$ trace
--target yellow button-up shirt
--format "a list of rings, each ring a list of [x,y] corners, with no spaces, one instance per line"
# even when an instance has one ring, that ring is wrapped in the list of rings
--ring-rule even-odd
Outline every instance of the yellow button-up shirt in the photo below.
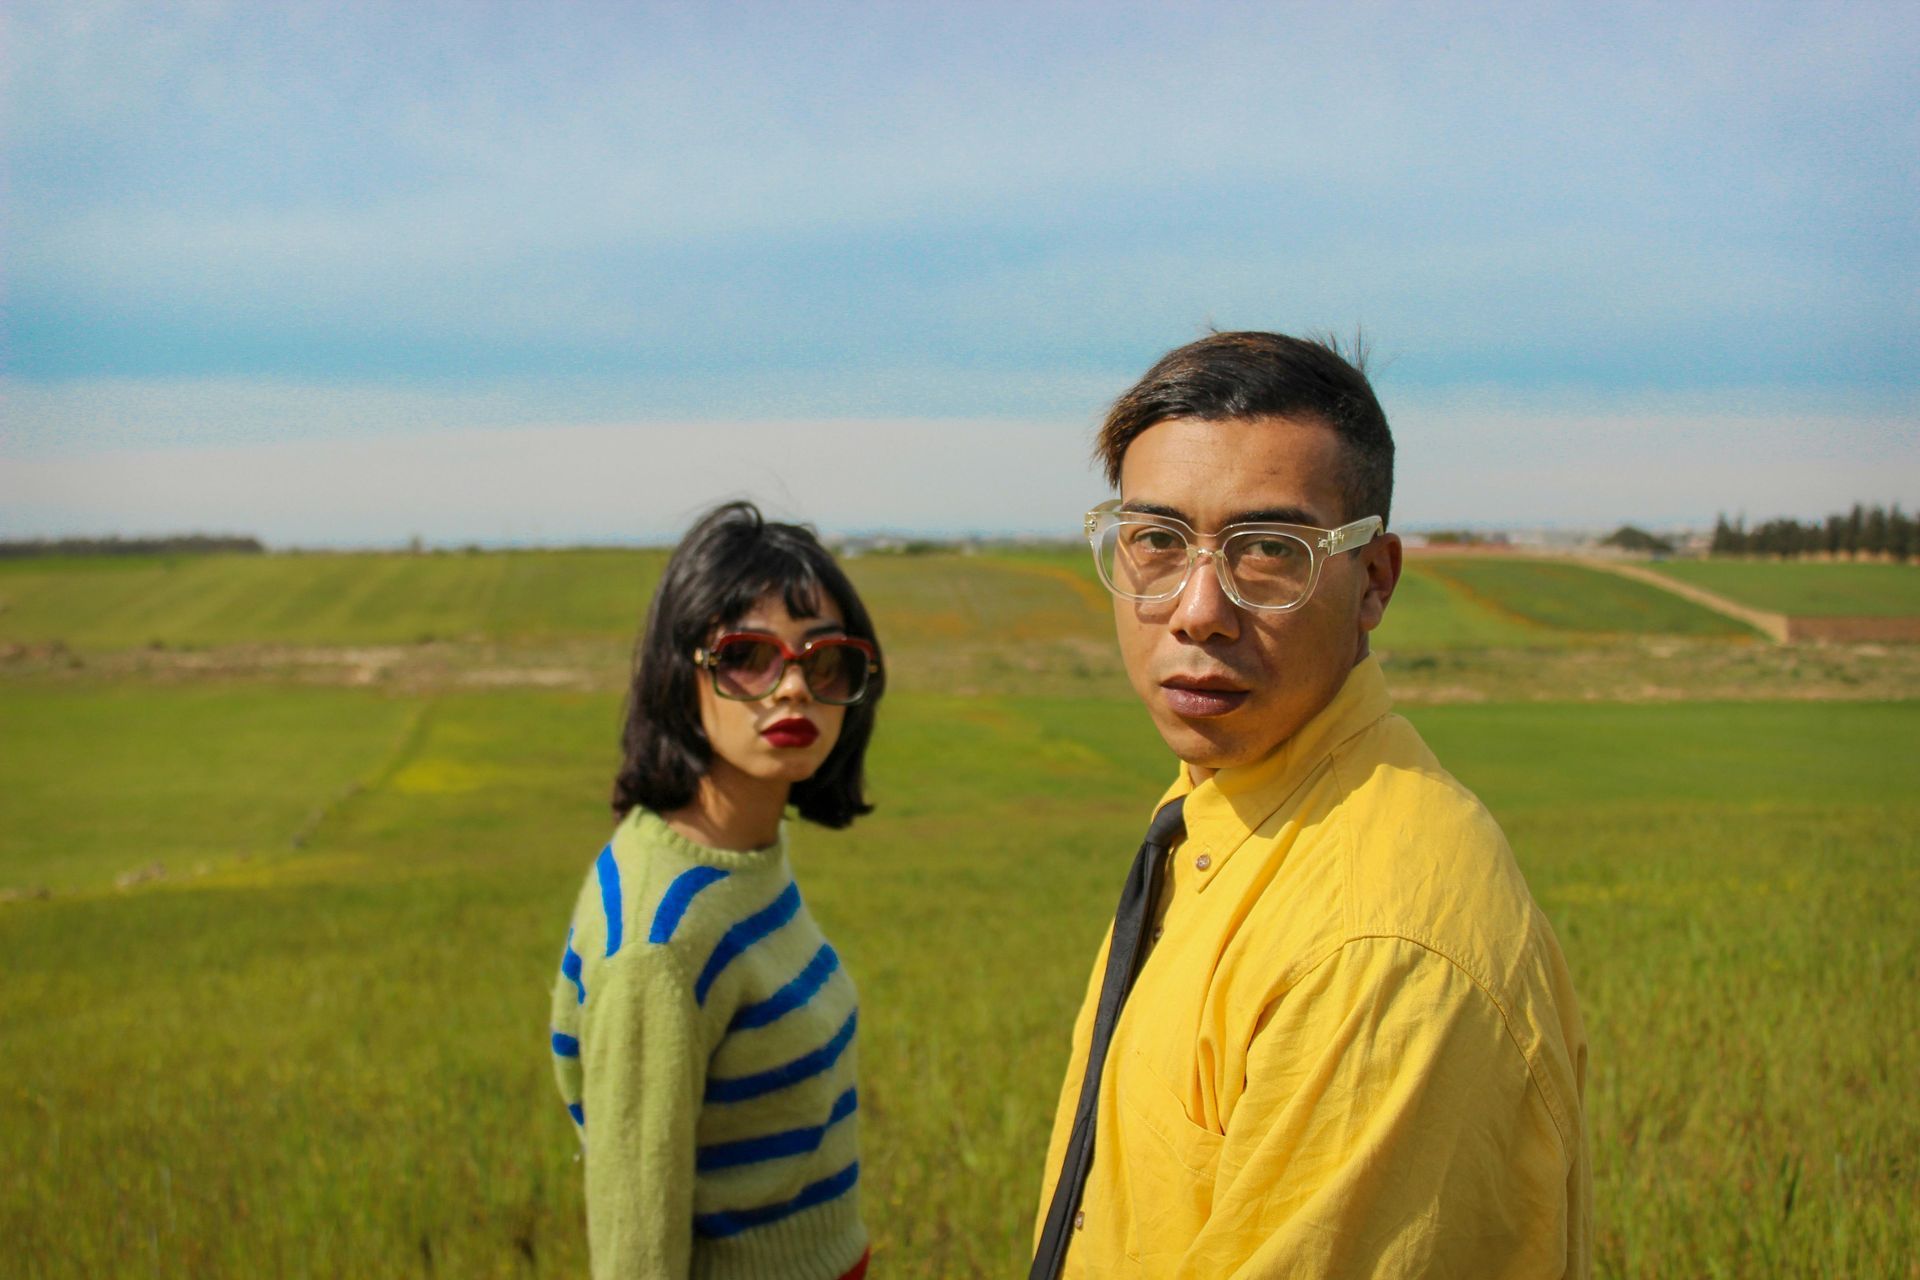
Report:
[[[1490,814],[1437,761],[1408,722],[1394,715],[1376,659],[1358,664],[1333,702],[1268,758],[1191,785],[1184,767],[1161,803],[1185,793],[1186,838],[1171,854],[1154,941],[1116,1027],[1100,1088],[1093,1159],[1065,1264],[1067,1277],[1586,1277],[1590,1260],[1591,1186],[1582,1108],[1587,1043],[1559,946]],[[1044,1221],[1076,1109],[1107,948],[1103,944],[1075,1029],[1039,1207]]]

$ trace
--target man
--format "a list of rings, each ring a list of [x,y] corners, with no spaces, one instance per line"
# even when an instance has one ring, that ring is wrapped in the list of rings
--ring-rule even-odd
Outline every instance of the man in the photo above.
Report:
[[[1589,1273],[1591,1188],[1582,1107],[1586,1043],[1563,957],[1495,822],[1390,708],[1383,673],[1368,649],[1401,574],[1401,543],[1386,531],[1394,446],[1367,379],[1328,345],[1265,333],[1219,333],[1168,354],[1112,407],[1097,447],[1120,498],[1088,513],[1087,530],[1114,601],[1119,645],[1133,687],[1183,766],[1162,800],[1075,1027],[1041,1198],[1035,1276],[1337,1276],[1558,1277]]]

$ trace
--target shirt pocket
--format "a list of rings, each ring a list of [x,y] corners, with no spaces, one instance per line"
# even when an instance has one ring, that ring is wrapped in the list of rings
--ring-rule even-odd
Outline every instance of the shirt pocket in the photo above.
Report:
[[[1214,1184],[1224,1137],[1190,1121],[1177,1098],[1148,1072],[1135,1072],[1115,1100],[1127,1137],[1122,1150],[1130,1203],[1126,1241],[1127,1254],[1151,1275],[1172,1270],[1210,1217]]]

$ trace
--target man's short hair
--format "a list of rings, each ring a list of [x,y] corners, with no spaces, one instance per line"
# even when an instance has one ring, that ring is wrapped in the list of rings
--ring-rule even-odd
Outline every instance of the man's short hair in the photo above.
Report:
[[[1386,418],[1364,372],[1364,347],[1357,340],[1352,362],[1342,354],[1337,339],[1309,340],[1273,333],[1245,331],[1216,333],[1168,353],[1112,405],[1094,447],[1110,484],[1118,488],[1123,456],[1134,438],[1161,421],[1184,418],[1219,421],[1275,417],[1314,418],[1326,424],[1342,442],[1344,457],[1340,485],[1345,506],[1342,523],[1373,515],[1388,519],[1391,496],[1394,446]]]

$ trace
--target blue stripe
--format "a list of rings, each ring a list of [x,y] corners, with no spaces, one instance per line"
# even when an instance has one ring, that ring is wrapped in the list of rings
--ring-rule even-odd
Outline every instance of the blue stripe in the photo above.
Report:
[[[572,1103],[567,1105],[567,1111],[577,1125],[584,1126],[584,1113],[582,1103]]]
[[[853,1040],[857,1015],[856,1011],[849,1014],[842,1027],[830,1041],[808,1054],[768,1071],[737,1078],[708,1078],[704,1096],[708,1102],[738,1102],[782,1089],[830,1069]]]
[[[829,944],[823,944],[803,971],[766,1000],[741,1007],[731,1021],[729,1030],[749,1029],[764,1026],[807,1003],[838,967],[838,957]]]
[[[755,1208],[696,1215],[694,1219],[695,1233],[711,1238],[729,1237],[751,1228],[776,1222],[808,1209],[834,1200],[850,1191],[858,1182],[858,1161],[839,1172],[809,1185],[790,1201]]]
[[[563,975],[574,983],[577,989],[577,1004],[585,1004],[586,993],[582,976],[582,959],[574,950],[572,946],[574,931],[570,927],[562,960],[561,969]]]
[[[568,1058],[578,1058],[580,1054],[580,1045],[577,1038],[555,1030],[551,1033],[552,1052],[558,1056]]]
[[[668,888],[656,910],[649,932],[649,943],[660,944],[670,941],[682,918],[695,896],[703,889],[727,876],[729,872],[713,867],[695,866],[679,874]]]
[[[799,910],[800,900],[797,884],[790,880],[785,889],[773,903],[751,916],[734,924],[719,941],[697,980],[695,990],[696,1002],[702,1006],[714,981],[729,963],[750,947],[792,919]]]
[[[606,918],[606,956],[611,957],[619,950],[623,940],[623,920],[619,871],[610,842],[599,855],[596,864],[603,908]]]
[[[826,1122],[820,1125],[790,1130],[761,1137],[700,1147],[695,1167],[701,1172],[809,1153],[818,1149],[828,1129],[853,1114],[857,1105],[855,1088],[849,1087],[836,1101]]]

